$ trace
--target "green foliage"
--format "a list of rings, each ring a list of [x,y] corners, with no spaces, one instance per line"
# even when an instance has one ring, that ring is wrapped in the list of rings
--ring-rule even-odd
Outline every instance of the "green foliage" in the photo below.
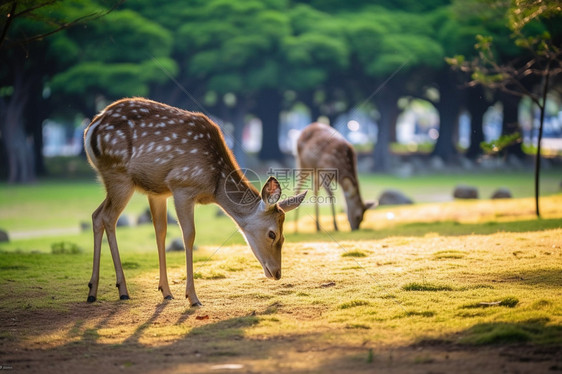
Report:
[[[521,142],[521,134],[517,132],[516,133],[501,136],[497,139],[489,142],[483,142],[480,144],[481,148],[485,153],[490,155],[499,153],[504,149],[516,143]]]
[[[61,241],[63,242],[59,242],[53,243],[51,245],[51,253],[54,254],[81,254],[84,250],[76,244],[71,242],[65,241]]]

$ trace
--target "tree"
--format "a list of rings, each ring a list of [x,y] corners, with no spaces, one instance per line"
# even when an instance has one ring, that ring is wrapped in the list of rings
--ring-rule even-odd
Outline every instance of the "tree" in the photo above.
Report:
[[[41,82],[54,73],[52,59],[47,53],[47,48],[44,39],[76,25],[99,18],[111,11],[114,8],[103,8],[88,2],[80,2],[70,1],[65,3],[65,7],[53,1],[28,1],[7,1],[0,6],[0,17],[6,20],[0,31],[0,134],[6,157],[5,162],[0,155],[0,162],[8,172],[8,181],[12,183],[23,183],[32,181],[35,177],[36,154],[41,155],[41,122],[28,123],[30,116],[26,117],[24,114],[32,103],[39,101],[42,94]],[[36,142],[30,142],[26,135],[32,131]]]
[[[393,11],[378,7],[366,7],[360,12],[350,14],[347,19],[348,31],[353,53],[353,66],[360,67],[353,79],[367,81],[362,85],[366,98],[372,95],[380,113],[379,128],[377,142],[373,152],[373,156],[376,170],[386,171],[390,168],[389,155],[390,134],[398,116],[397,100],[410,90],[418,88],[409,84],[421,71],[427,75],[427,69],[437,68],[441,63],[444,53],[442,48],[433,38],[428,30],[432,29],[430,25],[431,17],[424,13],[418,14],[399,11]]]
[[[562,19],[562,2],[556,1],[546,3],[539,0],[513,0],[507,10],[507,16],[515,44],[528,52],[521,57],[507,62],[499,60],[493,47],[493,38],[481,35],[477,37],[478,42],[475,46],[478,51],[478,57],[467,62],[460,56],[449,60],[451,64],[465,71],[472,72],[472,85],[481,84],[519,97],[524,96],[530,97],[540,110],[540,116],[537,143],[537,152],[535,158],[535,209],[537,217],[540,217],[539,200],[539,192],[541,149],[541,144],[546,103],[550,82],[562,73],[562,50],[560,45],[562,34],[559,24]],[[536,83],[537,89],[532,89],[531,83]]]

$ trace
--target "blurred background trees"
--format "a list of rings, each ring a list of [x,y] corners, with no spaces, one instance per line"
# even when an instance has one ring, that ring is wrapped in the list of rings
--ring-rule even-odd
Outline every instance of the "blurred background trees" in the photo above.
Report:
[[[515,43],[513,23],[528,19],[524,26],[527,37],[548,34],[552,47],[561,48],[560,3],[553,0],[546,11],[540,11],[540,2],[516,0],[486,0],[378,1],[375,6],[369,1],[284,0],[246,1],[218,0],[156,3],[148,0],[121,3],[102,0],[64,1],[5,1],[0,7],[0,176],[12,182],[27,182],[43,172],[44,134],[63,123],[67,139],[74,139],[73,152],[79,152],[80,130],[105,104],[125,96],[144,96],[186,109],[204,112],[221,126],[238,159],[244,165],[253,160],[285,162],[300,129],[310,121],[323,120],[340,130],[355,146],[371,170],[390,171],[394,155],[414,152],[454,164],[461,157],[476,160],[483,155],[480,143],[501,134],[522,133],[528,147],[533,146],[534,104],[488,87],[470,87],[471,75],[452,69],[445,58],[459,55],[468,60],[479,55],[474,48],[477,34],[492,38],[498,63],[518,60],[523,65],[532,57],[521,43]],[[559,108],[559,78],[550,81],[554,133],[562,132]],[[525,157],[521,142],[506,150],[516,157]],[[534,92],[541,82],[522,79],[529,92]],[[491,134],[486,124],[496,123],[496,133]]]

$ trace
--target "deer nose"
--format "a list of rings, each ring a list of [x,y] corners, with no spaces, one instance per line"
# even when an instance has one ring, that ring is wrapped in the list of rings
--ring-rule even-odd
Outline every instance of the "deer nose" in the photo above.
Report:
[[[277,270],[279,271],[275,272],[274,276],[275,280],[279,280],[281,277],[281,270]]]

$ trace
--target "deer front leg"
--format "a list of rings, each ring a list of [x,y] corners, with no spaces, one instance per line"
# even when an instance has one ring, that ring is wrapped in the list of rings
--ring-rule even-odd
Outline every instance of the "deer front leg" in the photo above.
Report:
[[[92,222],[94,238],[94,247],[93,266],[92,275],[89,284],[88,283],[89,291],[87,302],[91,303],[96,301],[99,278],[100,264],[101,246],[103,237],[104,229],[101,213],[102,209],[105,204],[105,199],[93,213],[92,216]]]
[[[193,246],[195,237],[194,214],[194,199],[190,194],[185,191],[180,191],[178,192],[174,192],[174,200],[176,208],[176,211],[182,232],[184,244],[186,251],[186,298],[188,298],[191,306],[201,306],[195,290],[194,284],[193,261]]]
[[[316,226],[317,232],[321,232],[321,229],[319,221],[319,209],[318,200],[319,184],[318,177],[319,177],[318,173],[316,173],[316,177],[314,181],[313,182],[314,193],[315,199],[315,208]]]
[[[158,196],[149,196],[148,198],[155,231],[157,247],[158,248],[159,270],[159,282],[158,289],[162,292],[164,299],[169,300],[173,299],[173,296],[170,290],[168,280],[166,262],[165,243],[167,228],[167,198]]]
[[[325,189],[328,195],[329,200],[330,198],[331,209],[333,220],[334,230],[338,232],[338,228],[336,220],[335,204],[334,199],[334,195],[333,191],[328,187],[330,186],[325,186]]]

